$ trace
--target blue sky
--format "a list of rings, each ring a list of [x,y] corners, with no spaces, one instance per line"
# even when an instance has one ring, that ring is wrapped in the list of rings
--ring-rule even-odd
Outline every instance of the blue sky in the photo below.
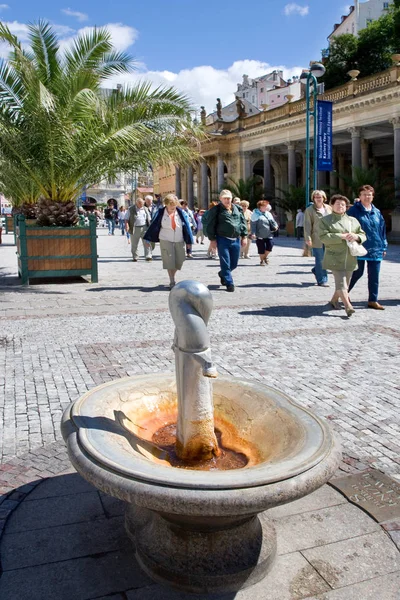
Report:
[[[23,25],[39,18],[48,19],[57,26],[61,36],[66,40],[74,36],[78,30],[96,25],[109,25],[117,48],[131,52],[140,62],[138,75],[152,79],[156,83],[168,83],[174,85],[192,97],[195,104],[204,104],[211,110],[217,95],[226,103],[233,99],[233,93],[244,72],[253,77],[267,72],[270,68],[283,67],[287,76],[299,73],[309,62],[320,58],[320,50],[327,46],[327,38],[334,25],[349,8],[343,0],[268,0],[248,4],[243,0],[232,0],[225,2],[214,0],[154,0],[147,2],[114,0],[110,2],[89,0],[0,0],[0,18],[11,25],[12,30],[23,39],[27,35]]]

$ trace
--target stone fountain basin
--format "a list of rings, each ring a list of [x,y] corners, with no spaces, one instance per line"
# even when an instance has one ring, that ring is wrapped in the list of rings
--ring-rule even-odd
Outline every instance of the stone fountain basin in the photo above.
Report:
[[[236,431],[235,442],[239,441],[239,449],[249,455],[249,464],[241,469],[226,471],[200,471],[171,467],[164,458],[150,443],[152,433],[165,424],[176,421],[177,405],[175,377],[173,372],[120,379],[100,386],[88,392],[66,410],[63,420],[62,429],[72,463],[85,478],[107,493],[155,511],[203,516],[224,516],[228,513],[238,515],[259,512],[306,495],[324,483],[334,474],[340,459],[339,448],[329,427],[324,421],[298,405],[283,393],[261,384],[220,376],[214,382],[214,402],[216,427],[220,421],[229,424]],[[226,434],[225,445],[229,446],[229,433]]]

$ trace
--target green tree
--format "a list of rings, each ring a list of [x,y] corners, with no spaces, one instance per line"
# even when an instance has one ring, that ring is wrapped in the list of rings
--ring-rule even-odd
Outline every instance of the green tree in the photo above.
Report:
[[[287,189],[283,189],[277,188],[277,190],[280,194],[280,197],[275,197],[276,204],[286,212],[291,213],[294,221],[298,209],[305,208],[305,199],[306,191],[305,186],[298,187],[294,185],[290,185]]]
[[[84,184],[90,186],[106,178],[113,178],[119,172],[142,168],[152,164],[184,163],[193,160],[198,154],[196,144],[204,134],[192,122],[190,116],[191,106],[189,100],[172,88],[159,88],[152,91],[150,83],[139,83],[131,88],[109,91],[102,89],[111,76],[132,71],[135,63],[130,56],[113,50],[109,31],[102,28],[77,37],[68,49],[61,51],[57,35],[48,23],[42,21],[29,26],[30,49],[26,51],[4,23],[0,23],[0,41],[7,42],[11,48],[10,57],[0,60],[0,187],[2,192],[16,204],[38,201],[38,223],[68,225],[77,222],[75,202]]]
[[[227,178],[227,182],[223,188],[231,191],[234,197],[238,197],[242,200],[247,200],[250,204],[250,208],[254,208],[258,201],[262,199],[263,195],[262,178],[256,174],[245,179],[236,180],[230,177]]]
[[[358,36],[356,58],[355,63],[362,76],[367,76],[384,70],[390,67],[392,63],[391,56],[396,50],[396,43],[394,33],[394,11],[391,11],[387,14],[383,15],[377,20],[369,24],[366,28],[361,30]]]
[[[395,0],[388,10],[378,19],[372,22],[365,28],[359,31],[358,37],[351,34],[344,34],[334,38],[328,50],[324,50],[323,54],[328,56],[324,59],[326,73],[322,79],[327,89],[344,84],[349,80],[347,72],[352,69],[358,69],[363,77],[385,70],[391,66],[391,55],[400,51],[400,0]]]
[[[330,46],[328,58],[324,60],[324,64],[326,71],[321,81],[325,83],[326,90],[341,85],[348,81],[347,71],[356,68],[357,42],[357,38],[351,34],[343,34],[333,39]]]
[[[375,189],[374,203],[378,208],[382,210],[394,208],[395,205],[393,180],[383,177],[381,171],[378,169],[364,169],[356,167],[352,169],[352,176],[341,176],[340,178],[351,191],[352,199],[353,200],[359,196],[359,188],[364,185],[370,185]]]

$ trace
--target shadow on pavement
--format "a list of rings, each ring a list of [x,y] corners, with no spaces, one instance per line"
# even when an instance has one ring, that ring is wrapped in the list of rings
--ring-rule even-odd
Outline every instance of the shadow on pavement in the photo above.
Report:
[[[289,288],[296,288],[315,287],[315,283],[309,283],[303,282],[298,284],[286,283],[266,283],[246,284],[238,286],[236,287],[240,288]]]
[[[89,288],[85,291],[92,292],[97,292],[118,291],[126,291],[130,290],[134,291],[134,290],[148,293],[149,292],[166,291],[170,291],[168,284],[160,284],[155,286],[150,287],[140,286],[114,286],[93,288]]]
[[[264,309],[243,311],[237,313],[245,316],[248,315],[256,315],[270,317],[282,317],[309,318],[317,316],[336,317],[342,317],[348,319],[343,311],[337,311],[333,310],[327,305],[318,306],[312,305],[292,305],[288,306],[279,306],[265,307]]]
[[[141,570],[136,559],[134,547],[124,528],[124,502],[100,492],[76,473],[68,473],[37,482],[32,482],[33,489],[17,507],[6,522],[4,534],[0,542],[0,555],[2,567],[0,582],[0,597],[5,600],[84,600],[109,597],[116,598],[167,598],[171,600],[193,600],[195,596],[170,590],[157,585]],[[204,594],[200,598],[233,600],[237,594],[211,596]],[[18,487],[14,493],[18,494]]]
[[[303,271],[279,271],[278,270],[277,275],[304,275],[308,273],[309,272],[305,271],[301,270]]]
[[[305,318],[309,318],[317,316],[336,317],[344,319],[356,323],[356,316],[348,319],[343,309],[337,310],[332,309],[328,303],[324,305],[286,305],[266,307],[262,309],[254,310],[242,311],[237,314],[245,315],[257,315],[271,317],[284,317]],[[373,311],[367,308],[367,302],[358,301],[352,303],[357,313],[358,311],[367,310],[372,313]],[[388,300],[382,301],[382,305],[386,307],[391,306],[396,306],[400,305],[400,300]]]

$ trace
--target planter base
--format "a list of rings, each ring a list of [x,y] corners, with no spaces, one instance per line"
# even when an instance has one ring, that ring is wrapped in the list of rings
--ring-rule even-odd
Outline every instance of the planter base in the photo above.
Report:
[[[274,528],[267,519],[260,520],[258,516],[229,518],[192,519],[178,515],[161,514],[129,503],[126,510],[126,529],[129,536],[135,543],[138,562],[143,569],[152,579],[181,591],[196,593],[223,593],[234,592],[254,584],[261,580],[272,567],[276,553],[276,536]]]

